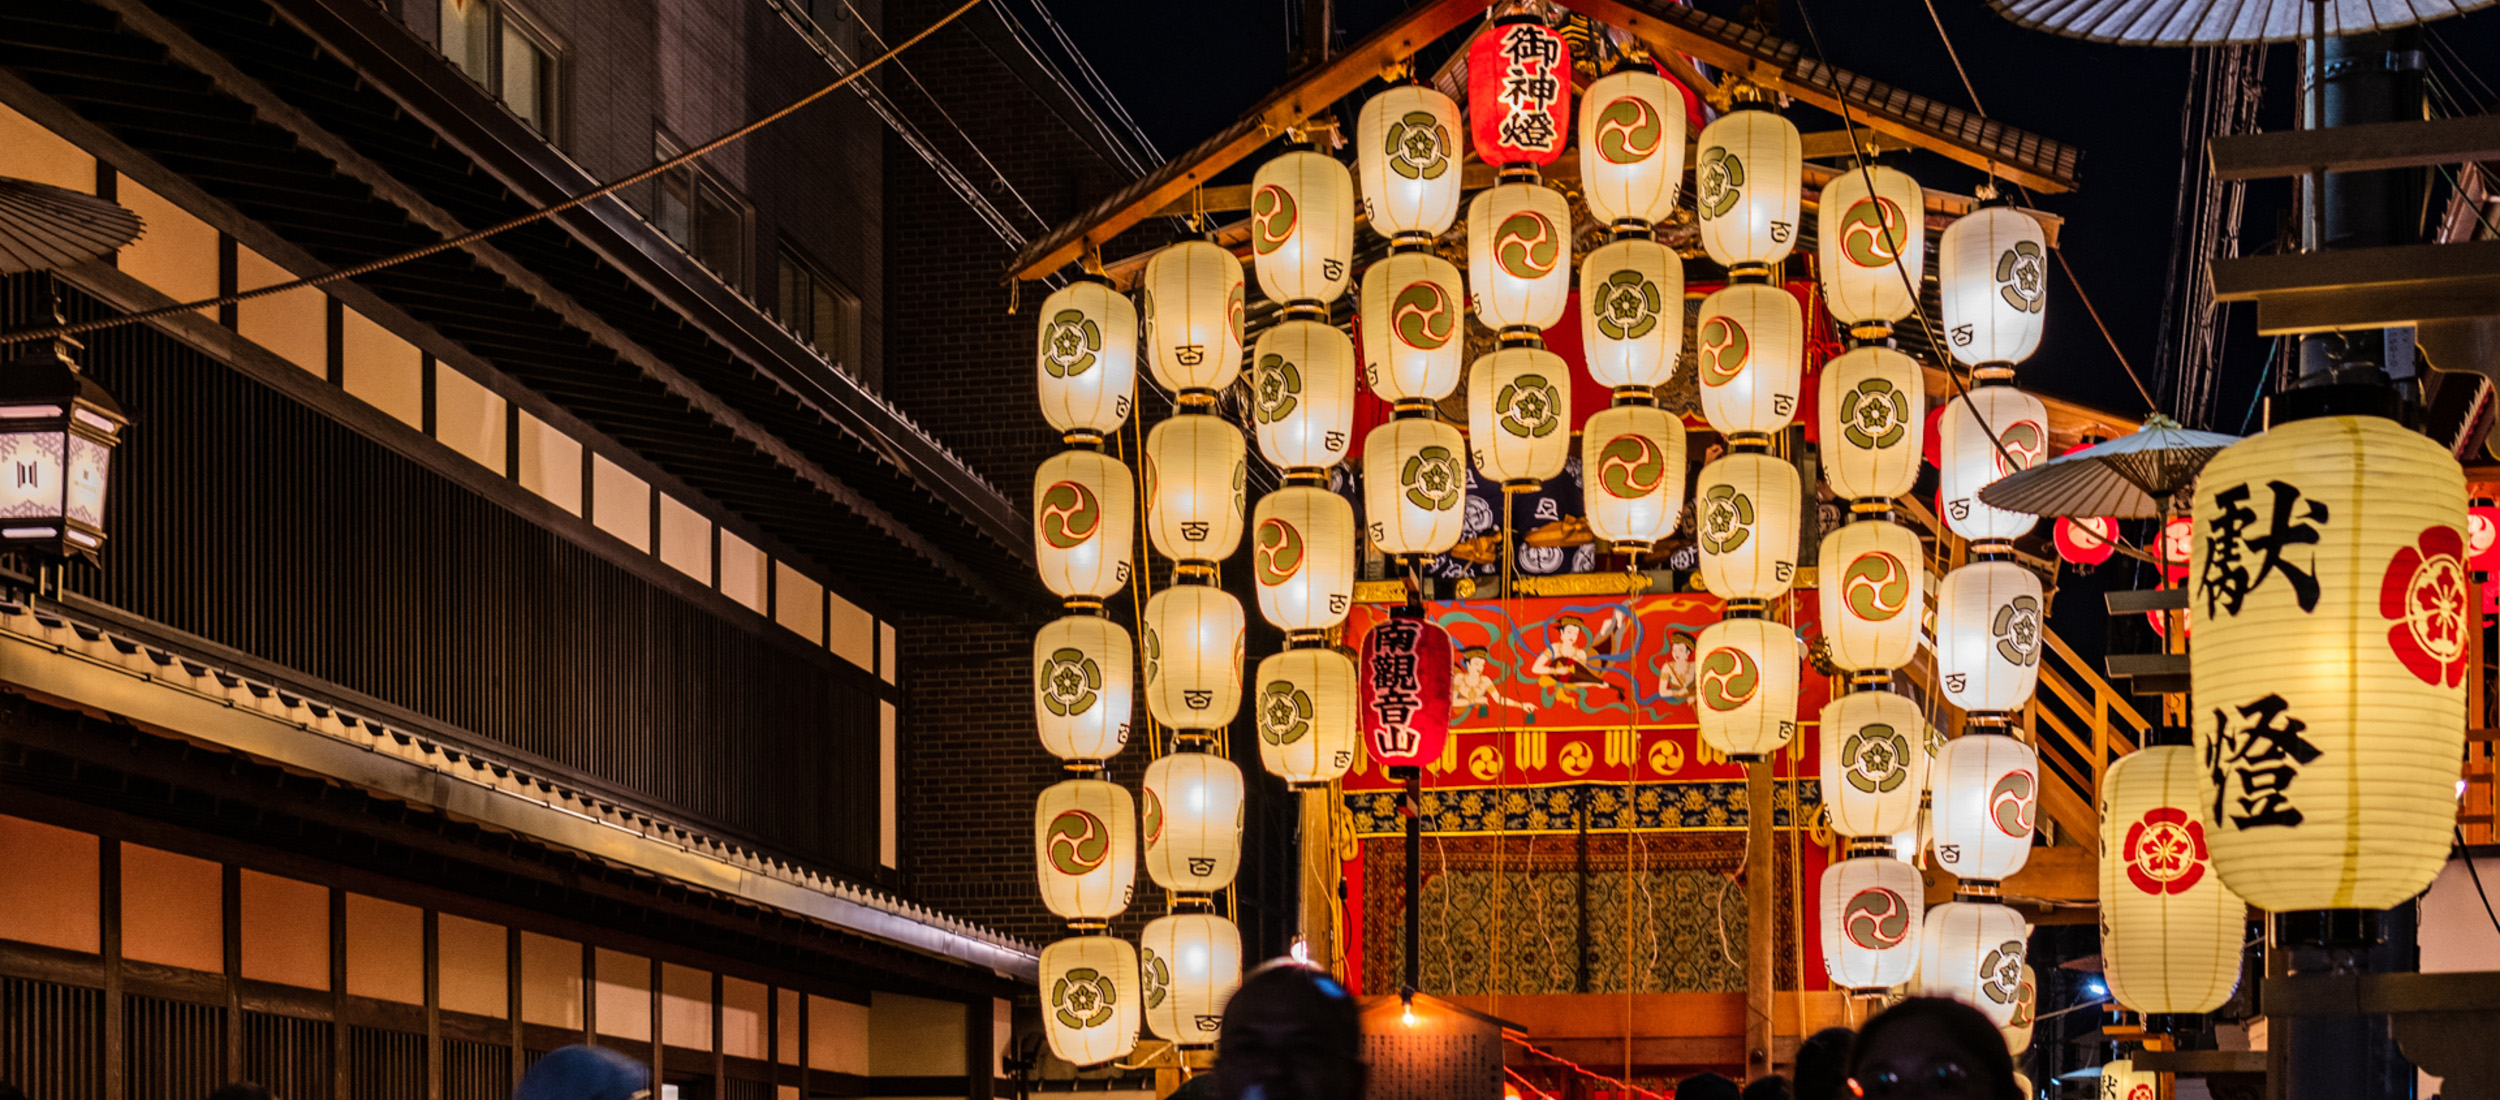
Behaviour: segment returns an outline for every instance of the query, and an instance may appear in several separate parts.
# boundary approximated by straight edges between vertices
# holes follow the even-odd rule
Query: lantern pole
[[[1773,866],[1773,796],[1770,757],[1757,755],[1745,761],[1747,810],[1745,899],[1747,916],[1746,951],[1746,1010],[1745,1035],[1747,1081],[1758,1080],[1773,1073],[1774,1020],[1773,963],[1774,883]]]

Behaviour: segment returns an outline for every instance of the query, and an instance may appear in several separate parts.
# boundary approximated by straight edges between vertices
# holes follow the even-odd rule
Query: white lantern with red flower
[[[1261,661],[1252,680],[1254,713],[1260,738],[1260,755],[1264,769],[1298,788],[1321,786],[1344,775],[1361,749],[1357,744],[1357,674],[1353,659],[1335,649],[1315,647],[1284,650]]]
[[[1140,933],[1138,958],[1147,1027],[1159,1038],[1185,1045],[1213,1045],[1220,1036],[1224,1006],[1241,982],[1242,947],[1239,931],[1231,920],[1211,913],[1183,911],[1150,922]]]
[[[1925,552],[1917,535],[1906,527],[1885,520],[1863,519],[1839,527],[1823,538],[1818,555],[1819,601],[1831,662],[1839,668],[1854,672],[1888,671],[1907,665],[1917,654],[1925,605]]]
[[[1464,369],[1466,294],[1457,266],[1429,252],[1399,252],[1372,265],[1363,276],[1359,301],[1359,327],[1363,342],[1364,379],[1376,395],[1394,405],[1412,407],[1440,400],[1456,389]]]
[[[2133,1059],[2122,1058],[2103,1063],[2098,1081],[2100,1100],[2157,1100],[2160,1089],[2160,1076],[2158,1072],[2136,1069]]]
[[[1033,651],[1037,729],[1045,749],[1061,760],[1089,764],[1106,760],[1123,749],[1129,737],[1134,699],[1134,647],[1130,633],[1118,623],[1098,615],[1072,615],[1055,620],[1036,634]]]
[[[2221,1006],[2237,986],[2246,921],[2246,904],[2212,868],[2202,794],[2205,770],[2192,745],[2151,745],[2111,764],[2100,785],[2099,913],[2105,977],[2112,996],[2127,1009],[2145,1013],[2204,1013]]]
[[[1177,584],[1155,593],[1146,604],[1144,615],[1145,694],[1150,714],[1163,725],[1184,730],[1212,730],[1227,727],[1238,711],[1241,691],[1245,623],[1242,607],[1232,594],[1209,584]]]
[[[1802,170],[1802,143],[1795,125],[1757,101],[1742,104],[1705,126],[1698,138],[1694,198],[1703,246],[1711,258],[1737,275],[1759,274],[1787,257],[1794,247],[1800,222]]]
[[[1606,75],[1589,84],[1582,97],[1578,128],[1582,195],[1599,224],[1642,231],[1671,217],[1684,171],[1686,117],[1682,92],[1655,72],[1633,69]]]
[[[1939,239],[1939,308],[1946,343],[1954,359],[1969,366],[2010,366],[2028,359],[2037,350],[2042,336],[2050,250],[2039,220],[2010,206],[1989,205],[1955,220]]]
[[[1165,889],[1186,894],[1209,894],[1231,885],[1240,862],[1245,785],[1241,769],[1230,761],[1206,752],[1178,750],[1151,762],[1144,776],[1141,803],[1144,863],[1153,882]]]
[[[1572,281],[1571,219],[1567,205],[1559,191],[1535,183],[1507,183],[1490,188],[1471,201],[1468,212],[1469,281],[1478,318],[1495,330],[1551,327],[1560,320]]]
[[[2025,865],[2033,842],[2039,796],[2038,753],[2013,735],[1975,730],[1948,741],[1934,762],[1930,774],[1936,866],[1958,877],[1992,882],[2006,879]]]
[[[2009,560],[1979,560],[1954,569],[1944,577],[1935,606],[1935,650],[1938,679],[1948,702],[1967,711],[2005,714],[2021,710],[2036,690],[2045,642],[2046,601],[2037,574]]]
[[[1708,591],[1728,600],[1768,600],[1788,591],[1794,580],[1802,523],[1800,479],[1796,468],[1784,459],[1760,452],[1736,451],[1708,464],[1697,477],[1694,491],[1695,537],[1699,547],[1699,573]]]
[[[1867,166],[1842,172],[1821,190],[1818,209],[1818,266],[1829,312],[1856,336],[1875,339],[1890,335],[1892,324],[1912,313],[1925,275],[1926,237],[1923,191],[1908,174],[1883,166]]]
[[[1820,900],[1822,952],[1831,984],[1851,991],[1874,991],[1906,983],[1917,973],[1924,907],[1924,883],[1916,868],[1898,859],[1879,855],[1851,858],[1827,866],[1820,881]]]
[[[1926,911],[1918,957],[1921,995],[1953,998],[1980,1009],[1999,1028],[2011,1022],[2019,1006],[2030,925],[2018,911],[2002,904],[1953,901],[1931,907]]]
[[[1034,822],[1037,870],[1043,901],[1053,914],[1075,925],[1097,927],[1124,911],[1133,896],[1137,856],[1136,808],[1130,794],[1117,784],[1095,779],[1070,779],[1047,788],[1038,799]]]
[[[1074,441],[1098,440],[1118,430],[1133,410],[1138,322],[1135,305],[1109,285],[1093,279],[1079,279],[1049,295],[1040,309],[1037,343],[1037,393],[1046,421]]]
[[[1917,827],[1921,800],[1927,789],[1929,764],[1924,713],[1916,701],[1886,689],[1850,692],[1831,699],[1820,712],[1820,782],[1834,832],[1851,837],[1889,838]]]
[[[2195,543],[2189,606],[2197,637],[2189,659],[2196,688],[2198,746],[2211,765],[2200,796],[2214,865],[2230,888],[2263,910],[2385,909],[2421,892],[2439,872],[2449,854],[2476,610],[2465,558],[2466,491],[2461,467],[2445,449],[2390,419],[2329,415],[2285,423],[2226,448],[2203,469],[2194,498]]]
[[[1699,739],[1709,747],[1732,756],[1759,757],[1778,750],[1793,740],[1798,728],[1797,701],[1804,651],[1791,626],[1761,618],[1730,618],[1705,626],[1695,641],[1694,705]]]
[[[1926,407],[1924,372],[1914,359],[1889,347],[1872,345],[1855,348],[1831,360],[1822,369],[1818,388],[1817,425],[1824,472],[1835,496],[1848,501],[1886,499],[1912,492],[1920,472]]]
[[[1427,85],[1393,85],[1367,101],[1358,116],[1355,143],[1364,211],[1373,230],[1393,240],[1435,238],[1450,228],[1459,209],[1464,151],[1459,142],[1464,134],[1456,101]]]
[[[1504,17],[1469,42],[1467,57],[1470,124],[1475,151],[1486,164],[1497,166],[1550,164],[1563,152],[1571,126],[1572,62],[1569,44],[1533,14]]]
[[[1254,511],[1251,537],[1252,569],[1260,611],[1266,621],[1291,635],[1310,635],[1343,623],[1352,603],[1356,557],[1354,516],[1351,505],[1342,496],[1315,485],[1292,484],[1264,495]]]
[[[1137,952],[1127,941],[1112,936],[1095,935],[1062,939],[1043,948],[1038,967],[1045,1032],[1054,1056],[1078,1066],[1095,1066],[1124,1057],[1134,1050],[1144,1009]]]
[[[1210,400],[1237,379],[1241,365],[1245,316],[1244,275],[1239,261],[1225,248],[1203,240],[1187,240],[1168,246],[1149,258],[1140,281],[1141,337],[1155,380],[1187,399]]]
[[[1779,287],[1756,283],[1736,283],[1708,295],[1701,304],[1694,337],[1701,412],[1715,430],[1731,436],[1765,436],[1785,429],[1795,418],[1802,381],[1804,349],[1803,311],[1795,297]]]
[[[1254,268],[1264,295],[1280,303],[1326,303],[1343,295],[1349,284],[1353,251],[1354,201],[1352,176],[1340,161],[1317,152],[1296,149],[1264,162],[1253,176],[1249,233]]]
[[[1034,478],[1035,555],[1043,583],[1073,607],[1098,607],[1103,599],[1118,592],[1129,580],[1136,518],[1134,491],[1128,468],[1116,459],[1092,450],[1073,450],[1043,461]]]
[[[1585,514],[1593,534],[1622,553],[1645,552],[1672,533],[1685,501],[1683,474],[1686,467],[1686,434],[1680,418],[1649,405],[1618,405],[1592,414],[1583,426],[1580,448]]]
[[[1584,357],[1592,381],[1615,390],[1655,387],[1671,379],[1682,346],[1684,281],[1681,260],[1667,247],[1645,238],[1624,238],[1599,247],[1587,256],[1581,267],[1581,329]]]
[[[1145,449],[1148,533],[1156,550],[1179,562],[1211,563],[1230,556],[1239,546],[1244,520],[1246,485],[1246,452],[1240,431],[1229,419],[1209,413],[1184,413],[1170,417],[1148,433]]]
[[[1513,345],[1480,357],[1471,365],[1469,387],[1469,435],[1477,470],[1511,490],[1528,490],[1561,473],[1571,453],[1571,372],[1562,357],[1541,347]]]
[[[1466,512],[1462,506],[1468,483],[1466,442],[1453,426],[1425,417],[1398,419],[1374,428],[1364,440],[1363,475],[1367,536],[1382,553],[1395,556],[1438,555],[1457,545]]]
[[[1291,318],[1266,328],[1252,348],[1252,416],[1259,452],[1269,462],[1286,470],[1330,468],[1342,460],[1350,446],[1357,370],[1352,341],[1344,332],[1321,320]]]
[[[1971,540],[2007,540],[2026,534],[2037,524],[2038,516],[1996,508],[1979,500],[1979,490],[2011,472],[2036,466],[2047,458],[2049,439],[2047,409],[2037,398],[2009,384],[1982,384],[1949,401],[1938,422],[1940,458],[1939,496],[1945,520],[1954,533]]]

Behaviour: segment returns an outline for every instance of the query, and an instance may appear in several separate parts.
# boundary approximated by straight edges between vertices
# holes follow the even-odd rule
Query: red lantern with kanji
[[[1449,702],[1454,650],[1447,632],[1423,618],[1420,608],[1399,608],[1364,634],[1358,667],[1359,707],[1367,748],[1373,760],[1385,766],[1419,767],[1439,758],[1449,738]]]
[[[2054,526],[2054,540],[2060,558],[2070,564],[2087,569],[2107,562],[2115,554],[2116,524],[2112,517],[2058,517]]]
[[[1532,15],[1499,22],[1470,43],[1468,58],[1470,126],[1475,149],[1481,160],[1497,167],[1518,164],[1542,166],[1553,162],[1565,148],[1570,125],[1571,59],[1568,43]]]

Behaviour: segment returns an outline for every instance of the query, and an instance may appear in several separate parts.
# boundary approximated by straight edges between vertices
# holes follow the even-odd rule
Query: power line
[[[63,337],[253,300],[301,288],[320,287],[479,242],[496,235],[581,206],[694,161],[746,137],[859,79],[984,1],[970,0],[867,64],[761,118],[686,151],[610,183],[515,218],[413,250],[303,278],[204,300],[109,317],[0,334],[0,345]]]

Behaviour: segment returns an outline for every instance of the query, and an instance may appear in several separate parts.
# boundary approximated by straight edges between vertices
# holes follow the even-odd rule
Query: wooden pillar
[[[1746,761],[1747,841],[1744,880],[1747,919],[1745,967],[1746,971],[1745,1080],[1757,1080],[1773,1072],[1772,1056],[1774,1040],[1773,951],[1775,869],[1772,765],[1768,758]]]
[[[1300,883],[1299,928],[1309,961],[1344,979],[1336,938],[1338,886],[1342,873],[1333,833],[1336,787],[1331,785],[1300,791]]]

